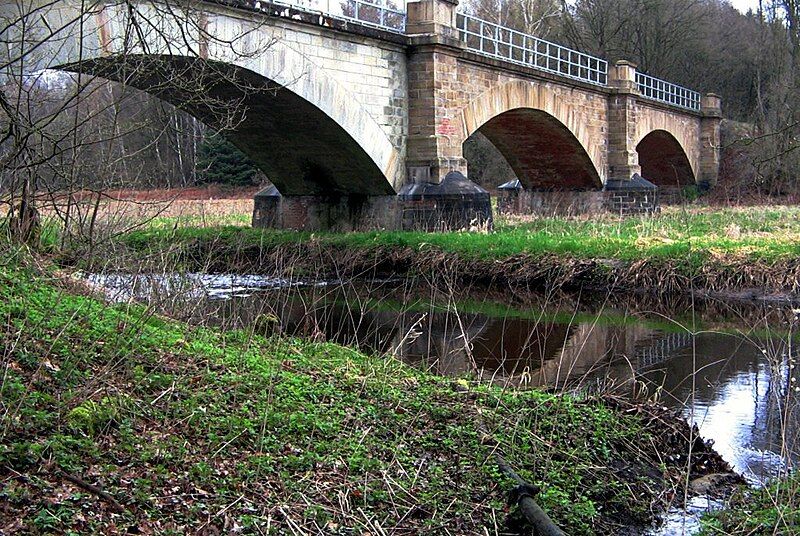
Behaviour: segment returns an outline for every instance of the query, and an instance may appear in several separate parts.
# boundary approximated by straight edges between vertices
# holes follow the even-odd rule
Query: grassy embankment
[[[661,498],[679,480],[686,446],[665,424],[607,408],[603,403],[536,392],[518,392],[431,376],[379,355],[372,357],[336,345],[263,337],[251,331],[224,332],[191,326],[153,315],[139,305],[107,305],[18,252],[4,251],[0,277],[0,311],[3,345],[0,393],[0,527],[6,533],[109,533],[113,531],[163,534],[249,532],[293,534],[369,532],[377,535],[393,529],[405,534],[502,534],[505,498],[511,483],[498,472],[491,453],[497,448],[525,478],[541,487],[539,503],[571,534],[622,534],[622,525],[648,522]],[[705,464],[703,456],[694,455],[695,464]]]
[[[660,215],[620,218],[608,215],[589,218],[500,218],[493,233],[464,232],[432,233],[400,231],[381,231],[350,233],[303,233],[259,230],[242,227],[240,218],[228,217],[229,226],[197,226],[191,219],[156,218],[147,229],[130,234],[130,241],[140,241],[165,237],[186,239],[216,236],[227,237],[242,236],[244,243],[256,243],[270,246],[314,239],[329,246],[363,248],[379,246],[420,248],[430,247],[472,258],[501,259],[521,254],[556,254],[585,259],[615,259],[629,261],[648,259],[681,259],[694,264],[724,256],[745,257],[755,260],[770,261],[794,257],[800,253],[800,209],[788,207],[754,207],[730,209],[684,209],[667,206]]]
[[[776,481],[764,488],[756,490],[744,489],[733,496],[726,509],[707,516],[703,519],[703,529],[699,536],[758,535],[795,535],[800,533],[800,475],[795,473],[785,479]]]
[[[271,231],[232,226],[214,227],[177,226],[170,219],[154,221],[150,227],[126,234],[122,241],[139,254],[180,248],[192,262],[224,270],[228,261],[234,270],[263,262],[266,253],[301,247],[309,249],[296,256],[294,270],[307,259],[310,268],[328,265],[344,258],[337,253],[349,254],[351,266],[329,266],[330,271],[344,271],[430,272],[439,266],[450,266],[458,276],[489,281],[574,287],[587,285],[600,287],[625,286],[678,292],[691,286],[712,291],[733,291],[756,288],[768,292],[797,293],[800,274],[800,209],[781,207],[757,207],[737,209],[668,209],[654,217],[571,219],[546,218],[499,222],[494,233],[434,233],[381,231],[342,234]]]

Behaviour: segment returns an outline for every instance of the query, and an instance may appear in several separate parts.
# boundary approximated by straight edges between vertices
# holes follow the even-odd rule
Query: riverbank
[[[625,534],[649,523],[685,482],[686,454],[692,445],[692,476],[718,471],[724,464],[685,426],[655,408],[530,391],[504,390],[467,379],[451,380],[429,375],[382,356],[368,356],[341,346],[293,339],[265,338],[253,331],[222,331],[195,327],[158,316],[136,304],[108,305],[48,266],[17,252],[6,252],[6,265],[0,268],[0,316],[5,317],[0,448],[0,527],[5,532],[137,532],[182,533],[189,529],[211,534],[237,530],[292,533],[393,530],[402,533],[504,533],[507,496],[513,484],[498,471],[493,454],[498,451],[525,478],[540,489],[536,500],[568,534]]]
[[[800,533],[800,476],[796,473],[773,483],[760,489],[743,489],[733,495],[725,508],[706,516],[703,521],[703,528],[699,536],[746,534],[756,536],[779,535],[792,535]]]
[[[162,259],[165,252],[171,252],[184,268],[261,273],[280,271],[297,275],[359,277],[422,275],[496,288],[561,289],[571,291],[586,289],[617,293],[682,294],[692,291],[702,296],[794,302],[800,298],[800,210],[786,207],[760,207],[741,209],[672,209],[655,217],[626,218],[505,220],[493,233],[445,233],[373,232],[338,234],[271,231],[238,227],[176,227],[165,222],[123,235],[112,256],[125,269],[125,259],[153,256]]]

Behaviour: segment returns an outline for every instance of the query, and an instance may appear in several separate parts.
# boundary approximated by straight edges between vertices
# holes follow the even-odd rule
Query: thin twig
[[[80,488],[99,497],[107,503],[108,503],[112,510],[121,514],[127,513],[127,510],[112,496],[98,487],[87,482],[75,475],[67,473],[62,471],[63,478]]]

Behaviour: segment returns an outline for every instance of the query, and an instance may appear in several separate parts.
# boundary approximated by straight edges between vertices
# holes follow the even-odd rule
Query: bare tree
[[[40,217],[38,207],[45,200],[68,237],[75,233],[90,240],[96,230],[98,213],[105,191],[124,170],[127,177],[137,176],[136,157],[146,150],[160,151],[174,143],[184,172],[190,164],[184,161],[182,141],[174,142],[183,128],[198,129],[173,113],[156,133],[150,124],[122,120],[142,95],[127,88],[132,86],[178,104],[218,130],[234,129],[246,112],[244,102],[251,92],[269,90],[264,81],[254,79],[232,64],[262,55],[273,42],[261,32],[257,17],[237,26],[210,27],[206,11],[214,2],[200,3],[187,0],[117,1],[75,0],[69,2],[46,0],[13,0],[0,6],[0,168],[0,186],[8,209],[7,228],[16,240],[34,239]],[[133,151],[123,142],[135,135],[146,140]],[[52,68],[73,73],[68,77],[54,75]],[[98,81],[97,77],[118,82],[120,86]],[[235,88],[225,92],[212,90],[220,87]]]
[[[760,74],[756,84],[757,102],[754,119],[758,129],[757,135],[746,141],[751,147],[750,151],[759,175],[759,185],[766,193],[779,195],[797,192],[800,175],[800,79],[800,4],[794,0],[774,0],[761,2],[761,48],[763,52],[759,62]]]
[[[476,16],[485,20],[521,31],[542,38],[554,38],[558,37],[559,21],[562,11],[561,0],[474,0],[468,4],[468,10]]]

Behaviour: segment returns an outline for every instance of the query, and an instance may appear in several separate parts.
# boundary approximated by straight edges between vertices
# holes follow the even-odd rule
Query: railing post
[[[641,173],[636,146],[636,98],[639,94],[636,79],[637,66],[631,62],[620,60],[609,70],[609,85],[616,91],[609,97],[608,138],[608,181],[629,181],[633,175]]]
[[[701,122],[701,145],[698,183],[701,187],[709,188],[715,185],[718,179],[720,159],[721,134],[720,129],[722,117],[722,100],[717,94],[709,93],[701,99],[701,111],[703,115]]]
[[[410,35],[442,35],[448,37],[457,37],[456,22],[456,8],[459,0],[415,0],[407,2],[407,24],[406,33]]]

